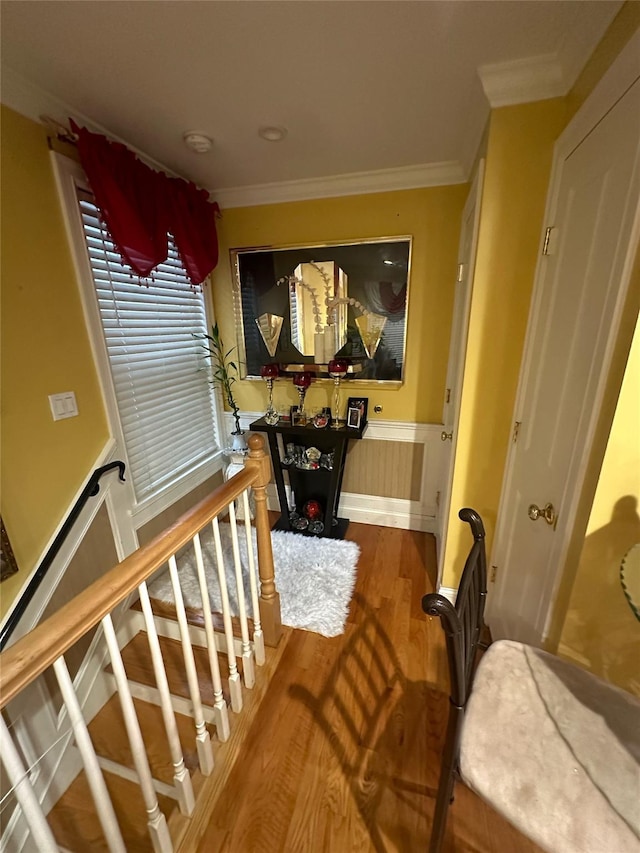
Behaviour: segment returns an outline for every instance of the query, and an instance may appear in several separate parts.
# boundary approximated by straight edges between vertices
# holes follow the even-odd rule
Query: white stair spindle
[[[239,673],[237,669],[231,616],[224,562],[218,520],[216,516],[212,521],[213,526],[215,550],[223,611],[223,618],[227,650],[229,670],[229,685],[232,711],[239,713],[243,706],[241,682]]]
[[[253,535],[249,507],[248,490],[245,490],[242,496],[243,500],[246,536],[252,606],[254,626],[253,638],[255,659],[257,665],[264,665],[266,659],[265,654],[265,648],[259,608],[259,599],[253,542]]]
[[[41,853],[58,853],[58,846],[37,798],[5,722],[4,718],[0,714],[0,754],[8,777],[31,833],[31,838],[36,849]]]
[[[218,736],[221,741],[227,741],[230,735],[230,729],[228,709],[224,698],[215,636],[212,619],[210,602],[199,534],[195,534],[193,541],[202,606],[210,668],[214,693],[214,704],[216,728]]]
[[[236,518],[233,501],[229,506],[229,516],[232,539],[232,545],[238,600],[239,616],[241,631],[244,685],[249,689],[253,688],[255,681],[254,659],[249,636],[241,558],[239,548]]]
[[[126,849],[115,813],[93,745],[73,685],[64,657],[60,656],[54,663],[53,667],[68,714],[78,749],[81,755],[88,783],[96,806],[96,810],[104,833],[108,848],[111,853],[126,853]]]
[[[208,776],[213,771],[214,762],[210,736],[205,723],[195,660],[178,572],[175,556],[169,558],[169,569],[177,618],[180,634],[186,673],[190,696],[193,707],[193,715],[196,728],[196,744],[200,769],[203,775]]]
[[[154,853],[173,853],[173,845],[169,834],[165,816],[159,808],[156,794],[143,740],[130,691],[110,613],[101,620],[116,682],[124,720],[131,748],[133,761],[137,772],[148,818],[147,823]]]
[[[195,800],[189,772],[184,763],[184,759],[172,703],[171,695],[147,587],[144,581],[138,588],[145,623],[156,683],[161,698],[161,709],[174,770],[173,780],[178,797],[178,802],[181,813],[186,816],[192,815],[195,805]]]

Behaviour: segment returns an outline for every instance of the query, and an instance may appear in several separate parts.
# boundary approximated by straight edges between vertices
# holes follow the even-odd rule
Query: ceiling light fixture
[[[277,126],[267,126],[263,127],[259,127],[258,134],[264,140],[272,142],[277,142],[283,140],[287,134],[286,128]]]
[[[194,131],[190,131],[183,134],[183,139],[188,148],[197,153],[207,153],[211,148],[213,144],[213,140],[204,134]]]

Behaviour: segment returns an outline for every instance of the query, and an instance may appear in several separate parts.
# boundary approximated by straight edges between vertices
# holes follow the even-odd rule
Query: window
[[[203,294],[191,286],[172,240],[168,260],[155,270],[152,279],[141,282],[122,263],[90,194],[78,188],[78,200],[118,410],[137,502],[151,498],[210,458],[218,449],[214,396],[203,352],[193,334],[207,332],[207,320]]]

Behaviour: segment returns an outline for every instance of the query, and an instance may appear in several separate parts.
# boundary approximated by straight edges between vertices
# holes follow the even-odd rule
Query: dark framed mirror
[[[338,244],[318,244],[277,248],[265,247],[232,250],[238,342],[242,378],[259,378],[261,366],[275,361],[282,366],[315,364],[319,374],[326,373],[326,366],[332,358],[345,358],[351,363],[352,379],[401,383],[404,375],[411,252],[411,237],[404,236]]]

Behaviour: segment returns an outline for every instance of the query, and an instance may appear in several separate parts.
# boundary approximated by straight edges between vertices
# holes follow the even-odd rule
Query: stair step
[[[128,679],[153,688],[155,683],[146,632],[140,630],[122,650],[122,657]],[[189,699],[189,691],[181,642],[165,637],[159,637],[160,646],[171,694]],[[202,701],[205,705],[213,706],[214,701],[208,654],[205,648],[193,645],[193,649]],[[218,657],[225,699],[228,703],[231,699],[227,688],[229,673],[227,655],[219,652]],[[238,670],[242,673],[242,659],[237,659]],[[112,672],[110,665],[106,671]]]
[[[152,609],[155,615],[176,621],[176,609],[174,603],[151,598]],[[204,628],[205,626],[202,608],[185,607],[186,614],[188,623],[197,627]],[[213,610],[211,613],[214,631],[219,632],[224,632],[224,623],[222,614]],[[239,617],[232,617],[233,636],[237,638],[241,638],[241,629]],[[248,617],[249,635],[253,636],[254,625],[252,619]],[[143,610],[138,600],[130,608],[140,611]]]
[[[96,753],[100,756],[132,770],[134,765],[131,749],[124,725],[124,721],[118,696],[114,694],[89,724],[89,730]],[[134,698],[134,704],[146,749],[147,756],[153,778],[169,785],[173,785],[173,767],[165,731],[161,708],[151,703]],[[175,717],[185,763],[190,772],[194,772],[198,765],[195,743],[195,728],[193,719],[182,714],[176,714]],[[210,734],[214,732],[214,727],[210,726]]]
[[[100,853],[108,850],[85,773],[82,771],[58,801],[48,815],[48,820],[58,844],[73,853]],[[142,796],[138,785],[109,772],[103,772],[108,791],[114,806],[124,841],[127,853],[148,853],[152,848],[147,827],[147,817]],[[158,801],[161,811],[168,817],[177,805],[172,799],[159,794]]]

